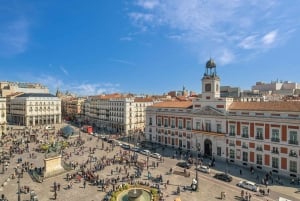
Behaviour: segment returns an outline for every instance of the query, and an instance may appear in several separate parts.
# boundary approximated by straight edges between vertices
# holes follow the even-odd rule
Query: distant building
[[[6,99],[4,98],[0,98],[0,138],[1,140],[1,136],[6,133],[7,120],[6,119]]]
[[[238,87],[225,86],[221,86],[220,89],[220,94],[221,92],[220,96],[223,97],[229,97],[234,98],[236,99],[240,97],[241,93],[241,89]]]
[[[51,94],[41,93],[42,94],[36,93],[23,93],[9,98],[9,109],[7,114],[9,123],[18,125],[27,126],[36,126],[54,124],[61,124],[61,100],[57,97]]]
[[[37,83],[31,83],[19,82],[15,82],[1,81],[0,84],[0,96],[2,97],[6,97],[6,96],[11,94],[20,92],[23,93],[49,93],[49,89],[45,86],[41,84]]]
[[[154,100],[151,98],[135,97],[131,95],[113,94],[107,94],[109,95],[92,96],[87,99],[84,104],[85,122],[91,125],[98,130],[106,132],[116,133],[129,135],[138,131],[144,131],[145,121],[145,111],[146,107],[153,104]]]
[[[271,83],[257,82],[256,81],[256,85],[252,86],[252,91],[258,91],[263,94],[267,94],[271,93],[272,94],[287,95],[293,95],[297,92],[295,91],[300,89],[300,84],[298,83],[286,81],[272,81]]]
[[[62,109],[62,117],[67,120],[77,121],[81,121],[82,116],[84,115],[83,110],[83,106],[86,99],[87,98],[79,97],[67,97],[61,99]]]

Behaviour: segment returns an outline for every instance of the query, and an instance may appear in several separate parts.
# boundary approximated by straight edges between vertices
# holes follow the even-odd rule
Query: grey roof
[[[16,97],[55,97],[57,96],[47,93],[25,93],[23,94],[22,94]]]

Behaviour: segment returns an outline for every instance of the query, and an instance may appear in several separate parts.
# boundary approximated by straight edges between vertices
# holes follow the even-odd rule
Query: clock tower
[[[210,99],[220,98],[220,78],[217,76],[216,71],[216,62],[215,64],[214,60],[211,59],[206,62],[206,69],[204,75],[202,79],[202,98],[205,99],[209,100]]]

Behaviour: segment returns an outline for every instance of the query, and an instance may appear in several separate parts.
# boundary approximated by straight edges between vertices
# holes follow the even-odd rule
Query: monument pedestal
[[[49,177],[54,176],[61,173],[65,171],[61,164],[61,155],[58,155],[54,156],[48,157],[44,159],[44,165],[45,169],[44,174],[44,178],[45,178]]]

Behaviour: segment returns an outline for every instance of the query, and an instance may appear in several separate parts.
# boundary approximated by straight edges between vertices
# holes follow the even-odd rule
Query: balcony
[[[263,148],[261,147],[256,147],[256,151],[263,151]]]
[[[260,140],[264,140],[263,136],[259,135],[258,135],[254,138]]]
[[[277,150],[272,150],[271,152],[274,154],[279,154],[279,151]]]
[[[229,133],[229,136],[234,137],[235,135],[235,133]]]
[[[180,126],[177,128],[181,129],[184,127]]]
[[[229,143],[229,146],[233,146],[234,148],[235,144],[233,143]]]
[[[191,127],[187,127],[186,130],[191,130]]]
[[[169,126],[165,124],[164,127],[168,127]]]
[[[175,128],[175,125],[171,125],[171,128]]]
[[[157,124],[157,126],[161,126],[161,124]]]
[[[298,145],[298,141],[296,140],[289,140],[288,142],[289,144]]]
[[[281,139],[277,138],[272,137],[271,140],[273,142],[280,142],[280,140]]]
[[[242,145],[242,148],[247,149],[248,149],[248,146],[246,145]]]
[[[289,154],[290,157],[298,157],[296,152],[295,151],[291,151]]]
[[[249,138],[249,135],[247,134],[242,134],[242,137],[245,138]]]

